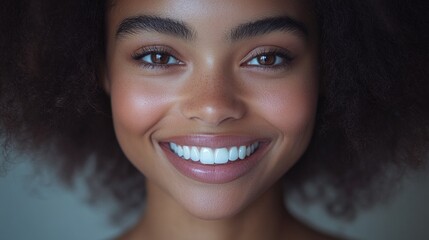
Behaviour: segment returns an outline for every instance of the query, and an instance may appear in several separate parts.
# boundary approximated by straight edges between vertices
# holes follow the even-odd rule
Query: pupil
[[[151,59],[153,63],[160,64],[167,64],[169,59],[169,56],[165,54],[159,53],[155,53],[157,54],[152,54]]]
[[[261,56],[260,56],[258,60],[259,64],[264,65],[273,65],[275,62],[275,56],[269,55],[263,55]]]

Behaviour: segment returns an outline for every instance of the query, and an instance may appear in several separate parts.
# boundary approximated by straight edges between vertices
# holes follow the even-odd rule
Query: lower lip
[[[167,158],[174,167],[182,174],[190,178],[199,182],[207,183],[212,184],[221,184],[230,182],[235,180],[246,174],[252,170],[254,166],[258,163],[265,151],[267,144],[261,142],[259,147],[253,154],[246,158],[242,160],[231,161],[225,164],[213,165],[204,165],[199,162],[195,162],[191,160],[186,160],[178,156],[172,152],[167,144],[161,144],[161,147],[165,153]]]

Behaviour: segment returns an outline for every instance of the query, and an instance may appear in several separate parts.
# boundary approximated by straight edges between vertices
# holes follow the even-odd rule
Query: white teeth
[[[177,150],[177,145],[174,143],[170,143],[170,147],[172,151],[173,150],[175,153]]]
[[[219,164],[224,164],[228,162],[229,158],[229,152],[227,148],[220,148],[215,150],[215,156],[214,163]]]
[[[186,146],[184,146],[183,149],[183,158],[187,160],[189,160],[191,156],[191,152],[190,147]]]
[[[200,162],[204,164],[214,164],[214,154],[212,149],[210,148],[202,147],[200,153]]]
[[[203,164],[211,165],[216,164],[225,164],[229,161],[235,161],[239,159],[242,160],[251,155],[257,150],[259,146],[259,142],[256,142],[250,145],[246,146],[233,146],[229,148],[217,148],[215,149],[207,147],[185,146],[181,146],[171,142],[169,145],[171,150],[178,156],[186,160],[191,160],[195,162],[199,161]]]
[[[181,146],[177,146],[177,151],[176,152],[179,157],[182,157],[183,155],[183,148]]]
[[[194,161],[199,161],[200,159],[200,155],[199,151],[197,147],[193,146],[191,149],[191,160]]]
[[[246,147],[244,146],[240,146],[239,151],[239,157],[242,161],[246,156]]]
[[[238,148],[236,147],[232,147],[229,152],[229,160],[231,161],[235,161],[237,160],[239,156],[238,155]]]

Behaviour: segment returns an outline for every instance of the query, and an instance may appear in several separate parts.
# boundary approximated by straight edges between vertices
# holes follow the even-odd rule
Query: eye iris
[[[259,56],[257,60],[258,60],[258,64],[263,65],[273,65],[275,63],[276,57],[273,55],[263,55]]]
[[[156,64],[167,64],[169,62],[169,58],[170,58],[167,54],[159,53],[155,53],[151,54],[151,61]]]

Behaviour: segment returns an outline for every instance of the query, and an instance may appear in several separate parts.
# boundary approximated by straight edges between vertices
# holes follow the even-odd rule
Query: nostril
[[[245,104],[235,99],[231,99],[227,97],[217,98],[207,98],[207,96],[202,99],[196,99],[183,103],[181,111],[183,115],[187,118],[191,120],[197,120],[203,123],[210,125],[216,126],[224,122],[228,121],[237,120],[242,118],[245,112]]]
[[[189,80],[187,87],[182,93],[184,97],[182,98],[180,104],[182,113],[187,119],[196,120],[202,123],[214,126],[216,126],[226,121],[236,120],[242,118],[246,111],[246,105],[241,96],[242,90],[233,76],[226,73],[224,68],[215,70],[211,69],[207,69],[206,71],[201,70],[202,75],[197,75]]]

